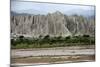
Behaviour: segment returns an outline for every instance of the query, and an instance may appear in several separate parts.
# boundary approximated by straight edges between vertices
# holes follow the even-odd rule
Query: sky
[[[75,11],[79,12],[83,12],[80,10],[88,11],[92,11],[96,8],[94,6],[90,6],[76,5],[64,4],[60,4],[46,3],[40,3],[34,2],[30,1],[32,2],[26,1],[17,1],[11,0],[11,11],[13,11],[19,13],[24,13],[22,12],[29,13],[33,12],[36,13],[49,13],[47,12],[52,13],[58,11],[62,12],[63,13],[68,12],[69,10],[69,12],[71,11],[74,12],[72,11],[76,12]]]

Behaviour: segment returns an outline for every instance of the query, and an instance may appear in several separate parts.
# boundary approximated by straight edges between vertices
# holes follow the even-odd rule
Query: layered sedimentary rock
[[[22,35],[30,37],[37,37],[41,35],[44,36],[48,35],[53,36],[66,36],[81,35],[87,34],[89,35],[93,35],[94,37],[95,29],[95,23],[93,19],[89,19],[89,20],[81,16],[73,15],[74,16],[69,16],[65,15],[60,12],[56,11],[58,12],[53,13],[49,13],[46,15],[18,15],[12,16],[11,14],[11,34],[14,35]]]

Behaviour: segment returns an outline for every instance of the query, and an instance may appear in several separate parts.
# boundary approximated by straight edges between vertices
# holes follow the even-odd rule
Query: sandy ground
[[[77,47],[64,47],[58,48],[60,47],[56,48],[46,48],[38,49],[40,48],[34,49],[16,49],[11,51],[11,57],[17,58],[20,57],[24,57],[37,56],[43,56],[47,55],[45,56],[50,55],[94,55],[95,53],[94,47],[93,46],[87,47],[79,47],[75,46]]]
[[[49,64],[53,64],[66,63],[70,63],[83,62],[91,62],[95,61],[95,56],[93,55],[87,55],[89,56],[85,55],[82,55],[78,56],[62,56],[56,57],[58,56],[54,57],[53,56],[51,57],[47,57],[43,58],[42,56],[42,58],[38,57],[33,57],[21,58],[17,59],[19,58],[11,60],[13,61],[12,64],[12,66],[22,66],[20,67],[24,66],[33,65],[38,65]]]
[[[93,45],[89,46],[78,46],[64,47],[49,48],[39,48],[35,49],[37,48],[31,49],[12,49],[11,54],[12,65],[13,64],[17,64],[17,65],[21,63],[21,64],[25,63],[23,64],[39,64],[44,63],[42,64],[48,63],[52,63],[50,62],[57,63],[57,62],[60,63],[63,61],[64,62],[68,62],[77,61],[75,62],[80,61],[94,61],[95,59],[95,50]]]

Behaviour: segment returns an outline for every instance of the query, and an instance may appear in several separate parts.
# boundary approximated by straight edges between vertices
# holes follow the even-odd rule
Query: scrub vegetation
[[[58,47],[73,46],[88,45],[94,45],[95,43],[95,38],[93,37],[88,36],[90,35],[76,36],[72,36],[74,37],[69,36],[65,37],[60,36],[56,37],[51,37],[48,35],[44,36],[44,37],[40,35],[38,38],[33,38],[35,37],[31,38],[27,38],[23,36],[21,36],[11,39],[11,48],[14,48],[12,49],[17,48],[45,48]]]

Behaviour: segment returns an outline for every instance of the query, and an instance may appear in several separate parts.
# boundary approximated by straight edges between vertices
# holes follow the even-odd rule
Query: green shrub
[[[75,45],[73,46],[78,45],[88,45],[92,44],[90,45],[95,44],[95,39],[96,38],[85,35],[83,36],[79,36],[69,37],[71,36],[63,37],[60,36],[56,37],[51,37],[48,35],[47,34],[44,38],[40,38],[43,36],[41,36],[38,38],[26,38],[22,36],[20,36],[20,37],[15,39],[11,39],[11,48],[36,48],[51,47],[61,47],[68,46],[72,46]]]
[[[14,47],[17,48],[27,48],[29,46],[26,44],[18,44]]]

